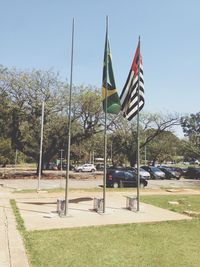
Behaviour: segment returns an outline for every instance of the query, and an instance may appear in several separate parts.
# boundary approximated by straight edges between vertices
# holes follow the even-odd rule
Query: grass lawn
[[[23,221],[20,221],[20,214],[15,214],[18,220],[18,224],[22,225],[21,229],[32,266],[37,267],[105,267],[103,266],[115,267],[200,267],[200,261],[199,251],[200,245],[200,221],[198,217],[190,221],[184,221],[141,224],[133,224],[97,227],[92,227],[43,231],[39,231],[27,232],[23,226]],[[199,196],[145,196],[140,199],[148,203],[153,203],[161,207],[171,208],[167,204],[169,200],[180,201],[180,206],[186,205],[188,209],[192,209],[196,211],[200,211]],[[175,209],[182,212],[182,208],[177,205]]]
[[[101,188],[70,188],[69,191],[72,192],[102,192],[103,189]],[[106,188],[106,191],[109,192],[127,192],[133,193],[131,192],[136,192],[136,188],[132,189],[134,188]],[[61,192],[61,193],[65,192],[65,189],[63,188],[52,188],[48,189],[45,189],[40,191],[45,191],[49,193],[57,193]],[[37,189],[24,189],[20,190],[15,190],[14,193],[32,193],[37,192]]]
[[[141,201],[163,208],[168,209],[175,212],[184,213],[184,211],[193,211],[199,213],[198,215],[197,213],[195,217],[196,217],[200,218],[200,199],[200,195],[170,195],[172,196],[167,195],[157,196],[159,195],[155,195],[151,196],[143,196],[141,197]],[[171,204],[168,202],[175,202],[179,203],[177,205]]]

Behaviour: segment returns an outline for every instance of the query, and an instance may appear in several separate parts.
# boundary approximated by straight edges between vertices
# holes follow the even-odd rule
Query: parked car
[[[180,175],[185,176],[186,172],[187,174],[188,168],[181,168],[182,174]]]
[[[179,173],[180,177],[184,175],[185,169],[183,168],[177,167],[173,167],[172,169],[177,172]]]
[[[193,160],[195,161],[190,161],[189,164],[192,165],[198,165],[199,163],[199,161],[197,160]]]
[[[165,178],[168,179],[174,178],[178,180],[180,179],[181,175],[180,173],[173,168],[167,167],[159,167],[160,170],[165,173]]]
[[[95,168],[94,164],[83,164],[83,165],[76,167],[73,169],[77,172],[92,172],[96,171],[96,166]]]
[[[104,164],[100,163],[99,162],[96,166],[96,170],[101,171],[105,170],[104,169]]]
[[[106,180],[106,186],[109,187],[117,188],[120,187],[137,187],[137,174],[133,171],[122,169],[110,169],[107,171]],[[141,177],[140,178],[140,187],[143,188],[146,186],[147,186],[148,182],[145,178]]]
[[[100,163],[96,165],[96,170],[99,171],[103,171],[104,169],[104,164]],[[107,168],[109,168],[111,166],[107,164],[106,167]]]
[[[62,170],[66,170],[67,168],[67,163],[62,163]],[[69,170],[74,170],[74,166],[70,164],[69,166]],[[59,163],[58,166],[58,170],[61,170],[61,163]]]
[[[185,177],[191,179],[200,179],[200,168],[190,167],[188,167],[188,169],[186,173],[185,172]]]
[[[126,167],[125,167],[121,165],[111,165],[106,169],[109,170],[117,169],[122,170],[126,170]]]
[[[46,170],[57,170],[58,168],[56,164],[57,163],[51,162],[45,164],[44,165],[43,169]]]
[[[141,168],[149,172],[151,176],[151,179],[165,179],[165,173],[158,168],[159,167],[149,166],[141,166]]]
[[[184,173],[186,171],[184,170],[188,168],[173,167],[175,166],[171,167],[173,166],[163,165],[158,166],[161,167],[165,168],[178,172],[180,175],[181,177]]]
[[[146,179],[150,179],[151,177],[150,173],[142,168],[140,168],[140,176],[145,178]],[[127,170],[133,171],[137,173],[137,168],[131,167],[126,167]]]

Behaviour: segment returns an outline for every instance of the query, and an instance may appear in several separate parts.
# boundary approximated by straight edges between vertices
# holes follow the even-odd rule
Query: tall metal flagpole
[[[65,150],[61,149],[60,150],[60,154],[61,152],[60,157],[60,161],[61,171],[60,184],[60,188],[62,188],[62,182],[63,168],[63,151]]]
[[[18,154],[18,150],[16,148],[15,155],[15,174],[16,174],[17,160]]]
[[[137,211],[141,210],[140,209],[140,143],[139,134],[140,136],[139,127],[139,111],[140,93],[140,37],[139,35],[138,56],[138,85],[137,94],[138,98],[137,107]]]
[[[108,48],[108,16],[106,16],[106,63],[105,61],[106,67],[106,80],[105,97],[105,114],[104,137],[104,169],[103,186],[103,213],[105,213],[106,201],[106,181],[107,163],[107,90],[108,88],[107,83],[107,79],[108,73],[107,75],[108,67],[108,54],[107,56]]]
[[[44,100],[42,103],[42,110],[41,125],[41,131],[40,144],[40,148],[39,163],[39,172],[38,181],[38,185],[37,189],[39,192],[40,188],[40,183],[42,168],[42,152],[43,140],[43,136],[44,120]]]
[[[67,157],[67,161],[66,178],[65,195],[65,208],[64,215],[67,216],[68,214],[68,206],[69,200],[68,202],[69,188],[68,184],[69,180],[69,172],[70,158],[70,154],[71,136],[71,105],[72,91],[72,87],[73,69],[73,59],[74,41],[74,19],[73,17],[72,28],[72,38],[71,55],[71,67],[70,82],[70,86],[69,103],[69,107],[68,124],[68,140]]]
[[[146,132],[145,135],[145,142],[144,153],[145,155],[144,156],[145,160],[144,158],[145,162],[145,167],[147,164],[146,151],[146,143],[147,139],[146,136]]]

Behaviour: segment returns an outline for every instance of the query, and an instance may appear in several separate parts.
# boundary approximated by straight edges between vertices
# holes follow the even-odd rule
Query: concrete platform
[[[56,211],[57,209],[57,198],[62,197],[58,195],[53,197],[43,194],[36,195],[35,197],[30,197],[16,198],[17,205],[24,220],[26,228],[30,231],[35,230],[55,229],[64,228],[94,226],[119,224],[134,223],[141,223],[156,222],[176,220],[191,220],[191,217],[160,208],[144,203],[140,203],[140,212],[131,211],[126,208],[126,199],[124,193],[107,193],[106,198],[106,208],[105,213],[98,213],[93,210],[93,202],[94,197],[98,197],[98,194],[84,192],[80,193],[71,193],[69,199],[68,217],[60,217]]]

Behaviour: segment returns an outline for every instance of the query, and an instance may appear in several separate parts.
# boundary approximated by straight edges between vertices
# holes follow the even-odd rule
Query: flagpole
[[[105,114],[104,131],[104,168],[103,185],[103,213],[105,213],[106,201],[106,181],[107,163],[107,91],[108,87],[107,83],[107,79],[108,73],[107,75],[108,67],[108,57],[107,53],[108,49],[108,16],[106,16],[106,80],[105,97]]]
[[[69,102],[69,106],[68,123],[68,139],[67,156],[67,161],[66,178],[65,195],[65,208],[64,215],[67,216],[68,214],[68,207],[69,199],[68,201],[69,195],[69,188],[68,184],[69,180],[69,172],[70,158],[70,154],[71,136],[71,107],[72,91],[72,87],[73,69],[73,61],[74,43],[74,19],[73,17],[72,28],[72,37],[71,54],[71,66],[70,81],[70,85]]]
[[[43,142],[43,136],[44,120],[44,100],[42,103],[42,109],[41,124],[41,131],[40,144],[40,148],[39,163],[39,172],[38,181],[38,185],[37,189],[39,192],[40,188],[41,173],[42,171],[42,154],[43,150],[42,152]]]
[[[137,211],[141,210],[140,209],[140,143],[139,134],[140,136],[139,127],[139,119],[140,119],[139,115],[139,111],[140,95],[140,35],[139,37],[138,54],[139,55],[138,64],[138,84],[137,95],[138,99],[137,106]]]

